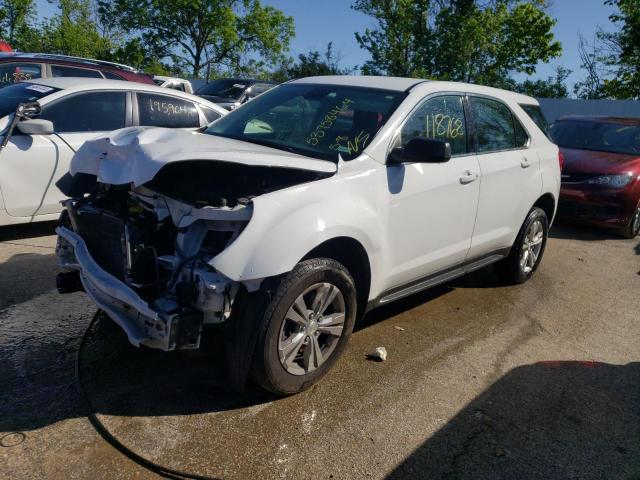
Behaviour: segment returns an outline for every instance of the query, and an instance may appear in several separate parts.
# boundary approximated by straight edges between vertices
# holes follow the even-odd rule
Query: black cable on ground
[[[100,316],[101,310],[97,310],[83,335],[76,354],[75,373],[79,391],[83,399],[87,409],[87,418],[97,432],[104,440],[121,453],[139,465],[163,477],[174,480],[221,480],[219,478],[195,474],[165,467],[145,458],[131,450],[113,436],[98,418],[90,398],[86,391],[82,382],[82,378],[80,372],[80,360],[90,331]]]

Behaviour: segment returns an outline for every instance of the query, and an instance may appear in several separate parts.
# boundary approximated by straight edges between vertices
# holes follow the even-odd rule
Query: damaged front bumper
[[[94,260],[83,238],[66,227],[61,226],[56,229],[58,236],[57,253],[61,266],[67,270],[79,272],[79,276],[85,291],[94,302],[101,309],[124,330],[132,344],[136,346],[142,345],[167,351],[177,349],[193,349],[199,346],[204,317],[201,312],[193,311],[189,313],[180,310],[174,300],[162,297],[148,303],[126,284],[106,271]],[[210,282],[213,288],[219,288],[221,298],[227,285],[231,282],[220,275],[218,282]]]

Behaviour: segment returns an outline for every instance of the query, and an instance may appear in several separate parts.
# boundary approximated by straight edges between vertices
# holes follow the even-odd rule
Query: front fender
[[[366,204],[361,196],[354,194],[337,195],[333,188],[317,189],[318,185],[307,184],[254,199],[252,219],[242,233],[229,247],[209,262],[215,269],[235,281],[246,281],[262,279],[291,271],[306,254],[325,241],[339,237],[349,237],[361,243],[370,259],[372,279],[376,278],[376,259],[381,249],[380,241],[384,238],[379,217],[373,205]],[[325,180],[316,183],[330,184],[335,182]]]

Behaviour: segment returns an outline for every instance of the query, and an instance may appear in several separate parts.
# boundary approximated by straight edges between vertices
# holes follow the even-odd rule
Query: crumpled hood
[[[252,166],[275,167],[312,171],[324,173],[335,173],[338,167],[330,161],[318,160],[255,144],[191,131],[161,128],[143,127],[132,127],[114,131],[86,142],[77,152],[71,161],[70,170],[71,175],[78,173],[96,175],[100,182],[114,185],[133,184],[137,186],[147,183],[168,163],[192,160],[208,160],[235,163]]]

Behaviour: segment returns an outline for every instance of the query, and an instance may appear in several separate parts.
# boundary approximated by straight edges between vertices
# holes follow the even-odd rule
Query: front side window
[[[363,152],[406,95],[402,92],[340,85],[310,84],[288,84],[270,90],[216,122],[206,130],[208,134],[241,140],[312,157],[337,162],[340,155],[345,160],[353,159]]]
[[[103,78],[102,74],[98,71],[89,69],[81,68],[77,68],[65,66],[51,65],[52,77],[71,77],[94,78]]]
[[[402,128],[400,138],[400,146],[404,147],[411,139],[419,137],[449,142],[453,155],[467,154],[467,135],[466,122],[462,97],[453,95],[435,97],[427,100],[418,107],[410,116]]]
[[[551,129],[552,140],[560,147],[565,148],[635,155],[640,154],[640,126],[632,123],[626,124],[584,120],[563,120],[555,122]]]
[[[44,107],[40,118],[52,121],[56,132],[63,133],[95,132],[108,131],[124,128],[126,124],[126,92],[91,92],[74,95],[60,100],[50,105]]]
[[[139,123],[142,126],[149,126],[171,128],[196,128],[200,127],[200,120],[199,113],[194,103],[189,101],[163,95],[156,94],[138,93]]]
[[[0,63],[0,88],[3,87],[24,81],[41,78],[41,65],[34,63]]]
[[[478,144],[478,153],[484,153],[525,147],[528,141],[528,137],[525,130],[506,105],[500,102],[489,99],[477,97],[470,97],[470,107],[474,122]]]

